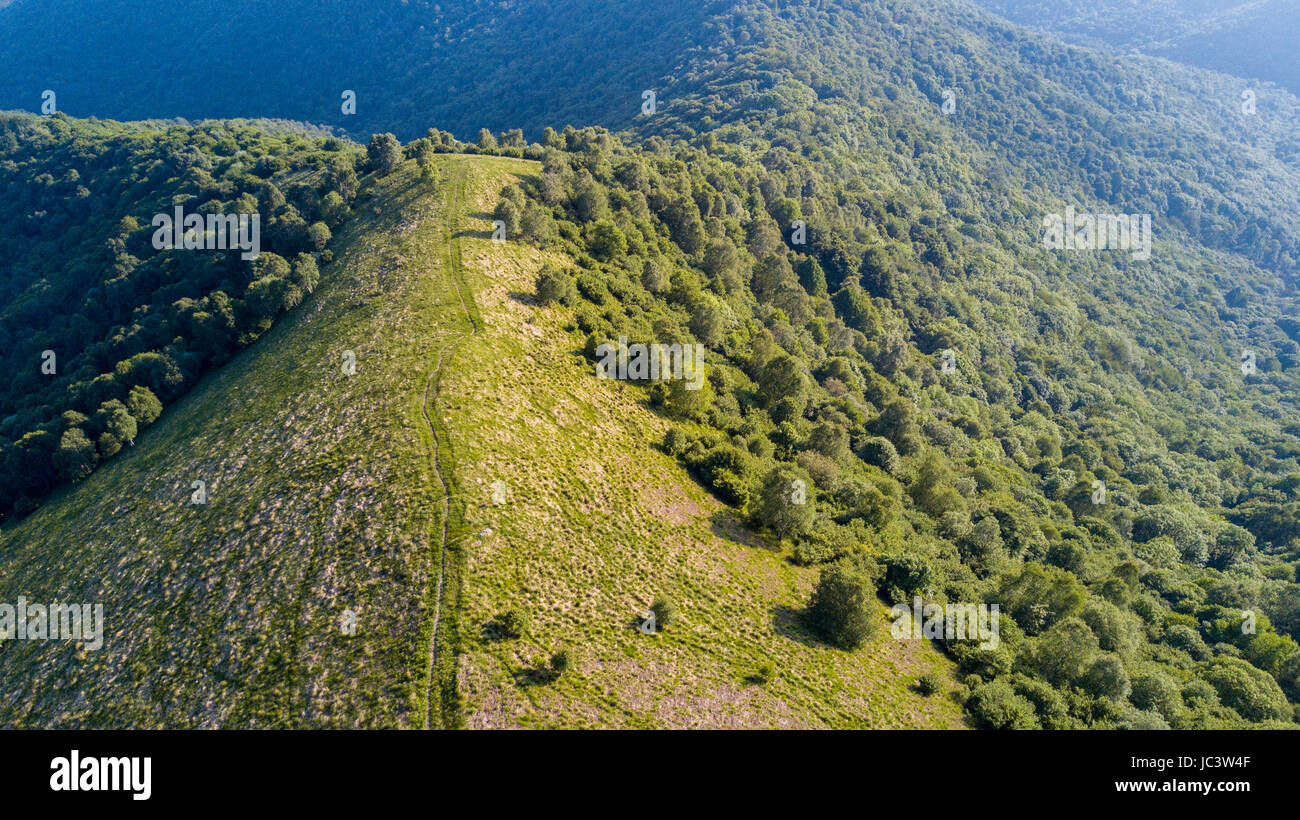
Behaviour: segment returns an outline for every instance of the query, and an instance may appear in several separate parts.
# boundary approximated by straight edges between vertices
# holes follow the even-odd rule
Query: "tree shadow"
[[[550,684],[559,678],[560,674],[544,661],[543,662],[515,671],[513,677],[515,684],[520,687],[529,687]]]
[[[728,510],[720,510],[711,517],[711,532],[720,539],[748,547],[766,550],[770,552],[780,552],[779,546],[744,526],[743,522],[732,512]]]
[[[645,613],[641,613],[634,616],[625,624],[625,628],[634,630],[643,634],[652,635],[659,634],[663,629],[656,627],[653,631],[647,632],[643,631],[643,627],[647,622],[646,614],[649,610]]]
[[[785,605],[778,605],[772,609],[772,625],[775,632],[780,636],[812,648],[836,648],[815,633],[805,622],[805,610]]]
[[[483,624],[481,631],[482,640],[489,643],[497,643],[521,637],[507,625],[504,614],[495,617],[491,620]]]
[[[750,686],[763,686],[771,682],[775,676],[774,669],[767,669],[758,671],[752,672],[743,678],[743,683]]]

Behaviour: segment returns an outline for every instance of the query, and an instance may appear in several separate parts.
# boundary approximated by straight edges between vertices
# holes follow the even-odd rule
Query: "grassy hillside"
[[[386,178],[340,238],[337,260],[325,268],[321,288],[284,323],[194,389],[118,459],[0,535],[0,598],[104,602],[107,637],[102,651],[76,654],[68,644],[8,641],[0,647],[5,679],[48,682],[40,687],[8,687],[0,697],[0,724],[11,726],[397,726],[423,723],[427,690],[427,640],[441,498],[423,406],[425,384],[443,346],[463,332],[463,313],[445,267],[444,197],[422,195],[406,175]],[[343,636],[339,621],[348,607],[358,613],[355,635]],[[193,481],[205,481],[207,504],[190,504]],[[444,165],[440,191],[450,186],[456,165]],[[346,351],[355,353],[355,376],[343,372]]]
[[[49,682],[0,692],[0,726],[238,726],[795,725],[946,726],[960,723],[960,707],[942,695],[924,699],[907,688],[918,674],[951,666],[931,648],[883,640],[851,654],[823,646],[799,627],[797,615],[813,579],[745,531],[666,456],[650,448],[663,424],[628,391],[598,381],[582,362],[557,310],[531,305],[531,281],[543,253],[521,243],[492,244],[486,217],[503,185],[537,172],[534,164],[502,158],[437,156],[433,181],[420,181],[411,163],[365,195],[316,291],[293,315],[183,398],[127,452],[0,535],[0,600],[103,602],[106,642],[98,652],[32,641],[0,643],[0,669],[7,679]],[[660,635],[644,636],[630,625],[659,592],[677,599],[681,619]],[[564,646],[576,651],[573,671],[542,686],[526,674],[536,655]],[[520,641],[488,641],[491,620],[507,607],[530,611],[533,626]],[[509,502],[491,505],[490,483],[505,480]],[[746,681],[770,661],[775,674],[765,687]],[[344,635],[340,622],[349,608],[358,614],[355,635]],[[190,504],[193,481],[205,481],[207,504]],[[459,641],[466,645],[454,682],[450,675]],[[356,374],[344,373],[346,351],[355,352]],[[451,514],[444,528],[444,490],[451,492]],[[465,281],[452,277],[463,255]]]
[[[910,690],[918,675],[937,670],[951,689],[951,662],[927,645],[891,640],[884,628],[873,642],[851,653],[826,645],[802,625],[802,611],[817,575],[744,528],[736,513],[705,492],[667,455],[656,449],[668,424],[645,405],[644,390],[597,378],[579,351],[582,336],[569,332],[571,310],[535,304],[533,278],[546,261],[563,264],[565,259],[516,241],[500,247],[475,234],[464,238],[463,255],[485,329],[459,353],[444,385],[444,413],[457,457],[471,533],[484,533],[468,549],[464,596],[465,652],[458,672],[467,727],[618,727],[959,727],[960,706],[941,694],[926,698]],[[655,636],[638,632],[635,621],[660,594],[675,601],[680,618]],[[493,621],[511,609],[526,613],[531,626],[519,640],[501,640],[494,634]],[[571,653],[573,668],[556,681],[544,682],[543,663],[561,649]],[[486,213],[495,205],[493,186],[481,186],[470,207]],[[492,484],[505,483],[506,503],[492,504]],[[772,665],[770,682],[758,684],[764,664]]]

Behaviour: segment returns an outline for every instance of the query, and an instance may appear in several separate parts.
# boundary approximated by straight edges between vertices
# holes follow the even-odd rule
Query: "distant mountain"
[[[1300,130],[1300,104],[1290,93],[1265,94],[1257,103],[1258,116],[1242,114],[1241,84],[1212,74],[1146,62],[1128,63],[1021,34],[964,2],[946,0],[795,3],[753,0],[610,4],[586,0],[434,3],[369,0],[359,3],[253,0],[234,9],[203,2],[23,0],[0,18],[0,106],[39,110],[44,90],[52,91],[59,110],[78,116],[147,117],[256,116],[290,118],[343,128],[363,141],[370,132],[391,131],[408,140],[435,126],[472,141],[483,126],[495,134],[516,128],[536,140],[544,127],[592,124],[686,137],[727,124],[818,110],[840,119],[839,140],[849,140],[870,115],[887,116],[909,133],[954,124],[953,138],[970,141],[974,166],[993,178],[1020,176],[1061,196],[1077,191],[1172,216],[1209,245],[1253,244],[1252,259],[1290,275],[1300,257]],[[884,127],[873,139],[888,139],[891,153],[910,141]],[[947,90],[953,93],[955,117],[934,119]],[[356,115],[342,114],[342,93],[356,91]],[[655,115],[642,114],[647,92],[655,93]]]
[[[727,4],[716,0],[612,4],[598,0],[410,0],[251,0],[234,4],[194,0],[21,0],[0,18],[0,108],[38,109],[42,90],[56,91],[59,109],[73,115],[141,119],[164,115],[190,118],[266,116],[330,125],[363,137],[374,131],[392,131],[409,140],[433,125],[471,139],[481,126],[498,131],[522,126],[534,137],[544,125],[627,124],[640,110],[642,91],[684,67],[680,62],[709,37],[709,18]],[[345,90],[356,93],[355,115],[342,114]]]
[[[1258,0],[1227,2],[1220,0],[1044,0],[975,0],[978,4],[1014,22],[1052,32],[1074,43],[1126,52],[1135,51],[1251,79],[1268,81],[1300,94],[1300,55],[1294,45],[1300,40],[1300,0]]]

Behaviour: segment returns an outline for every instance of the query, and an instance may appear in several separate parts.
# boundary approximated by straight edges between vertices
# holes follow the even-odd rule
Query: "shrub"
[[[713,470],[709,482],[711,487],[723,501],[734,506],[743,508],[748,504],[750,496],[749,488],[745,481],[729,469],[718,467]]]
[[[1095,599],[1087,604],[1082,613],[1082,618],[1096,636],[1102,650],[1117,652],[1125,656],[1136,650],[1140,639],[1139,625],[1129,613],[1106,601]]]
[[[894,444],[887,438],[876,436],[867,439],[859,449],[859,455],[866,463],[874,465],[890,474],[896,473],[900,465],[900,457]]]
[[[588,243],[588,249],[594,257],[602,261],[611,261],[627,253],[627,242],[625,236],[614,222],[606,220],[597,221],[592,227]]]
[[[1155,712],[1159,714],[1167,721],[1172,723],[1179,715],[1183,708],[1183,702],[1177,684],[1167,675],[1158,671],[1139,673],[1132,678],[1131,703],[1140,710]]]
[[[1089,669],[1098,650],[1097,639],[1085,623],[1077,617],[1069,617],[1049,629],[1040,639],[1035,651],[1035,664],[1043,677],[1058,687],[1064,687],[1079,681]]]
[[[808,532],[812,525],[814,517],[811,479],[805,473],[787,464],[778,464],[765,477],[753,512],[754,522],[768,529],[779,538],[796,538]]]
[[[519,206],[508,199],[504,199],[495,206],[493,214],[494,222],[499,222],[503,224],[506,237],[511,237],[517,235],[520,229],[521,217]]]
[[[656,630],[661,631],[677,619],[677,608],[673,600],[666,596],[660,595],[655,600],[650,607],[650,611],[654,613]]]
[[[53,455],[53,463],[60,476],[68,481],[76,482],[85,478],[93,471],[98,460],[98,456],[95,446],[80,428],[73,427],[63,432],[58,448]]]
[[[1130,692],[1130,679],[1120,659],[1112,654],[1103,654],[1092,661],[1081,682],[1083,689],[1096,697],[1104,697],[1116,702],[1124,700]]]
[[[674,427],[670,427],[665,434],[663,445],[664,451],[673,456],[678,456],[684,451],[688,443],[686,434],[680,428]]]
[[[1216,691],[1222,704],[1235,710],[1245,718],[1253,722],[1260,722],[1272,719],[1285,720],[1290,718],[1291,710],[1284,694],[1274,679],[1266,673],[1239,659],[1226,657],[1221,657],[1209,662],[1204,670],[1203,677]]]
[[[527,613],[516,609],[511,609],[501,614],[497,620],[497,626],[501,635],[510,638],[518,638],[526,634],[531,625]]]
[[[966,705],[980,726],[995,729],[1036,729],[1040,728],[1032,703],[1016,693],[1006,681],[1001,679],[975,686],[971,696]]]
[[[908,601],[913,595],[924,593],[933,586],[935,579],[933,569],[922,556],[905,554],[886,555],[882,559],[885,569],[884,582],[887,599],[894,602]]]
[[[1117,725],[1119,729],[1144,731],[1157,730],[1168,730],[1171,726],[1159,712],[1140,710],[1130,706],[1123,710],[1123,716]]]
[[[917,681],[917,689],[922,695],[929,696],[934,694],[940,691],[942,687],[942,681],[938,674],[932,672],[922,675]]]
[[[577,299],[576,285],[572,276],[568,273],[547,264],[539,273],[536,280],[536,287],[538,299],[544,304],[559,303],[566,305],[572,305]]]
[[[392,172],[402,160],[403,156],[400,142],[390,133],[373,135],[367,148],[367,167],[381,176],[385,176]]]
[[[823,570],[808,607],[808,618],[811,625],[832,643],[844,649],[855,649],[873,636],[878,628],[874,587],[867,572],[841,561]]]

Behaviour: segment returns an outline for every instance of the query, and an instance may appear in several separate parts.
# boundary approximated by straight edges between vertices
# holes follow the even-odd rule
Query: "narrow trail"
[[[445,221],[447,271],[454,287],[463,312],[470,325],[470,333],[461,335],[442,347],[435,367],[427,378],[423,398],[422,411],[433,440],[433,460],[435,472],[442,487],[441,503],[443,507],[434,616],[430,639],[424,729],[435,728],[434,709],[437,659],[447,563],[447,549],[451,514],[452,487],[444,469],[446,458],[441,455],[442,447],[437,425],[429,412],[432,405],[436,414],[441,385],[441,375],[446,361],[466,339],[478,332],[479,324],[467,306],[460,282],[462,267],[460,250],[456,230],[460,217],[459,208],[466,175],[463,164],[458,163],[453,171]],[[448,435],[446,446],[450,449],[450,439]],[[439,707],[443,706],[439,697]]]

